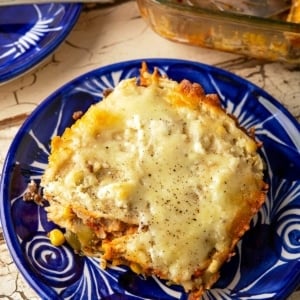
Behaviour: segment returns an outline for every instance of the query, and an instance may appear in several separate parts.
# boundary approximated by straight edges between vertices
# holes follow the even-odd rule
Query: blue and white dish
[[[82,5],[78,3],[69,4],[65,3],[50,3],[48,4],[43,4],[4,6],[0,7],[0,83],[3,83],[16,77],[31,69],[39,63],[57,48],[65,38],[75,24],[80,14]]]
[[[179,286],[170,286],[155,277],[146,278],[134,274],[126,267],[111,267],[105,270],[100,269],[98,259],[76,255],[67,244],[57,248],[50,244],[47,234],[55,225],[47,221],[44,208],[32,202],[24,202],[22,198],[28,184],[32,179],[38,184],[46,166],[50,140],[55,135],[59,135],[74,122],[72,115],[74,111],[86,111],[90,105],[102,99],[104,89],[112,88],[122,79],[138,75],[142,60],[135,60],[115,64],[100,68],[83,75],[60,88],[40,104],[20,129],[9,150],[4,166],[1,181],[1,199],[0,206],[2,226],[9,250],[19,270],[42,299],[151,299],[162,300],[187,299],[188,295]],[[175,80],[187,79],[201,84],[207,93],[217,93],[227,111],[237,117],[241,125],[248,129],[255,128],[256,138],[264,144],[260,152],[266,163],[265,179],[270,187],[266,202],[251,223],[251,227],[236,247],[236,255],[222,268],[220,280],[204,295],[203,300],[220,299],[284,299],[290,295],[300,282],[300,125],[282,105],[261,89],[241,78],[221,69],[190,61],[167,59],[145,59],[151,72],[155,66],[164,74]]]

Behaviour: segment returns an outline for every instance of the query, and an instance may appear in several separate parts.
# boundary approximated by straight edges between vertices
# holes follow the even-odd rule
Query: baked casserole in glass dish
[[[173,41],[245,55],[261,59],[276,61],[282,61],[292,63],[300,63],[300,0],[293,0],[289,9],[276,15],[264,17],[240,13],[230,9],[226,10],[214,9],[209,5],[203,5],[212,1],[208,1],[195,0],[199,2],[192,3],[193,0],[137,0],[138,5],[142,16],[146,19],[152,29],[157,33],[163,37]]]

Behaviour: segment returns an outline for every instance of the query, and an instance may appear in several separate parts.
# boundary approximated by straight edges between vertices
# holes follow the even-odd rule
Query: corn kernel
[[[130,268],[133,272],[137,274],[141,274],[142,273],[142,269],[141,268],[138,264],[134,263],[130,263]]]
[[[65,237],[63,233],[58,229],[54,229],[49,233],[48,237],[49,236],[50,241],[52,245],[57,246],[61,246],[65,241]]]

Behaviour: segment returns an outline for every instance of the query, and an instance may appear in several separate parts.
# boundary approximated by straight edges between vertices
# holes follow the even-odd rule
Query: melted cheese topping
[[[220,267],[217,260],[210,261],[216,253],[228,252],[231,246],[234,229],[233,221],[244,211],[249,211],[252,204],[248,201],[257,198],[261,190],[262,162],[256,152],[256,143],[236,126],[235,122],[220,109],[204,105],[186,105],[178,100],[176,89],[177,83],[165,80],[169,88],[163,88],[162,84],[153,84],[148,87],[137,86],[133,78],[122,82],[106,99],[95,105],[62,137],[54,139],[52,159],[44,177],[45,193],[50,195],[63,205],[71,204],[76,212],[76,206],[84,207],[94,217],[116,218],[127,223],[139,225],[138,231],[125,240],[120,240],[123,256],[129,260],[159,271],[163,278],[167,278],[173,282],[183,284],[191,280],[196,271],[207,268],[209,263],[209,272],[213,273]],[[61,215],[53,202],[49,209],[49,218],[62,224]]]

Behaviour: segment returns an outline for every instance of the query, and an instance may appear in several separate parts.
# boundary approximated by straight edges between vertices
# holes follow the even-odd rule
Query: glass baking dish
[[[175,0],[137,0],[141,14],[147,21],[153,30],[163,37],[174,41],[241,54],[261,59],[276,61],[282,61],[292,63],[300,63],[300,24],[285,21],[279,17],[275,19],[258,17],[202,8],[180,3]]]

